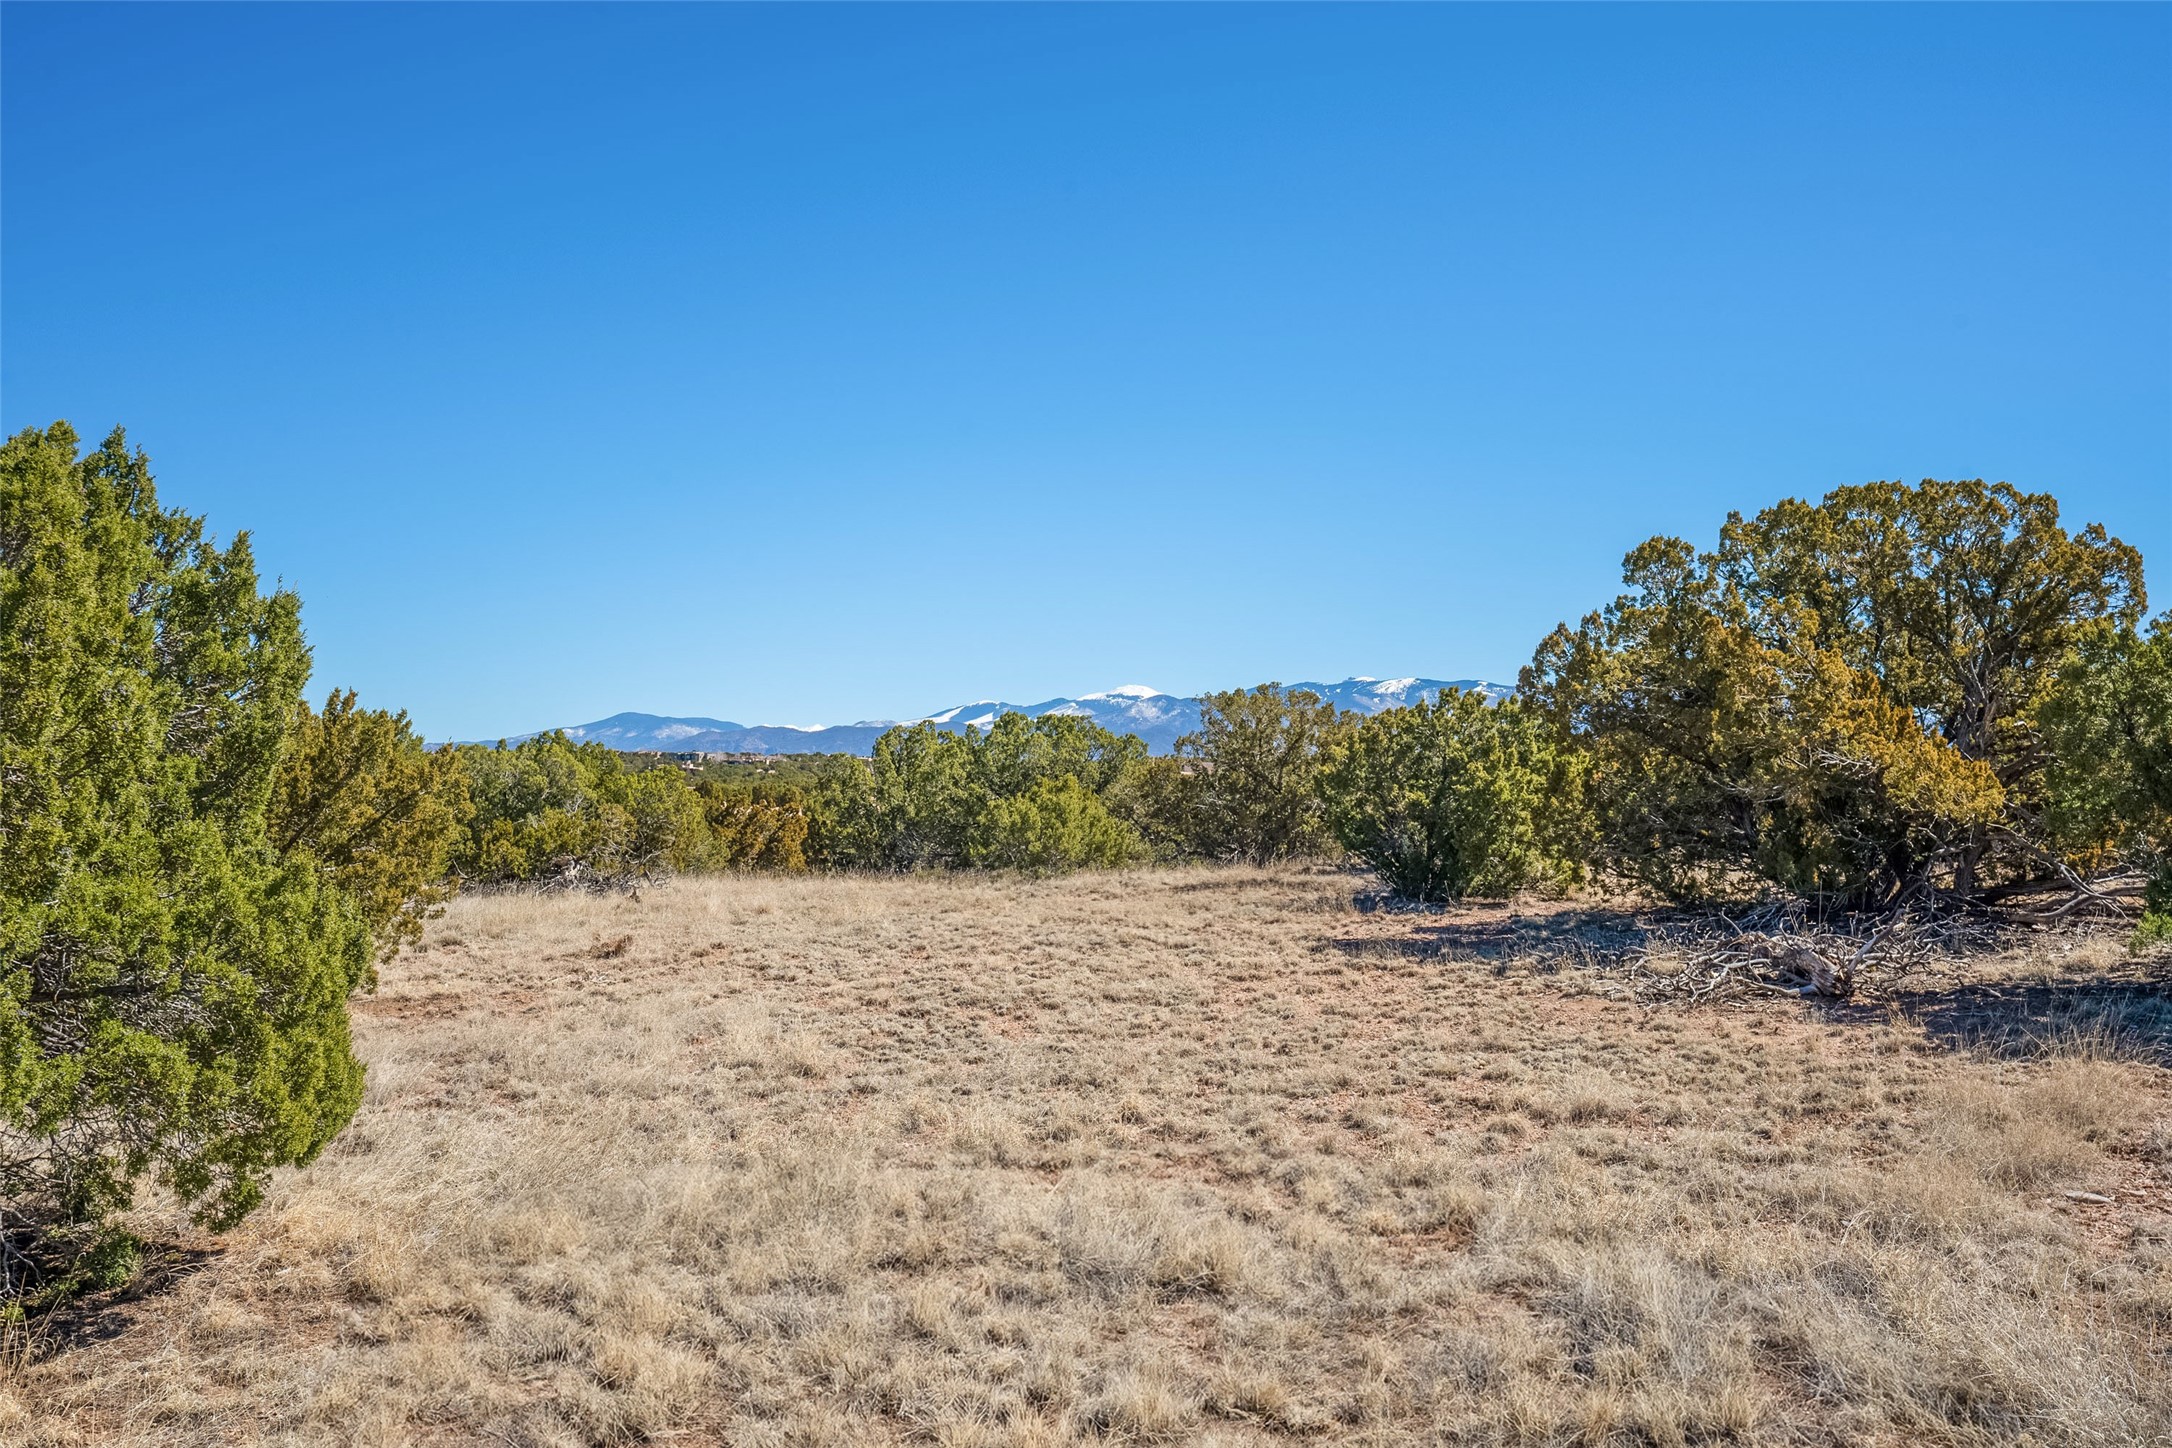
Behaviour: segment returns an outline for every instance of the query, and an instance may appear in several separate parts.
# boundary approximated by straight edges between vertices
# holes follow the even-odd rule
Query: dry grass
[[[199,1267],[104,1315],[105,1336],[0,1375],[0,1439],[12,1443],[1220,1443],[2142,1443],[2172,1433],[2172,1097],[2164,1068],[2103,1031],[2014,1052],[1953,1045],[1905,1014],[1776,1001],[1695,1013],[1609,1001],[1603,974],[1546,968],[1501,942],[1501,917],[1360,913],[1347,876],[1202,870],[1025,883],[978,879],[695,880],[629,898],[465,899],[358,1009],[369,1101],[347,1134]]]

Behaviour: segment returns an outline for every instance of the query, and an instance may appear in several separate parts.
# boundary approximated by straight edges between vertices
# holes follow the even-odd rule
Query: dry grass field
[[[369,1099],[347,1134],[238,1231],[214,1243],[145,1216],[174,1248],[144,1287],[69,1324],[0,1380],[0,1439],[12,1444],[601,1444],[1534,1443],[2133,1444],[2172,1439],[2172,1101],[2164,1000],[2102,939],[2052,936],[1880,1001],[1839,1007],[1775,998],[1697,1009],[1636,1005],[1605,972],[1554,957],[1553,941],[1610,926],[1540,906],[1434,915],[1359,909],[1360,879],[1324,871],[1199,870],[1027,882],[980,878],[690,880],[624,897],[465,898],[357,1009]]]

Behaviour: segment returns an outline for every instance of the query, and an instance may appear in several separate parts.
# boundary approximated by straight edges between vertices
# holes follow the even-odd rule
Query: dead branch
[[[1640,1000],[1700,1004],[1745,991],[1763,991],[1805,997],[1849,999],[1874,980],[1882,985],[1901,978],[1938,955],[1985,947],[1998,932],[1979,918],[1917,906],[1833,923],[1808,923],[1784,906],[1766,906],[1741,918],[1711,917],[1655,931],[1644,943],[1619,957],[1619,968]]]

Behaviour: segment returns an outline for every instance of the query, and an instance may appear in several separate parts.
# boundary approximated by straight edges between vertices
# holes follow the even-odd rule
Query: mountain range
[[[1143,685],[1128,685],[1102,692],[1025,704],[983,699],[905,721],[878,720],[831,726],[746,725],[705,717],[669,717],[630,712],[562,729],[573,740],[599,742],[622,751],[753,753],[870,753],[875,740],[894,724],[928,722],[952,730],[988,725],[1001,713],[1015,712],[1034,717],[1058,713],[1086,717],[1117,733],[1138,735],[1156,755],[1170,752],[1179,737],[1198,729],[1198,699],[1167,694]],[[1433,696],[1450,687],[1501,699],[1512,688],[1482,680],[1381,679],[1354,677],[1335,684],[1300,682],[1287,687],[1311,691],[1341,708],[1371,714]],[[520,735],[509,741],[517,743],[534,735]]]

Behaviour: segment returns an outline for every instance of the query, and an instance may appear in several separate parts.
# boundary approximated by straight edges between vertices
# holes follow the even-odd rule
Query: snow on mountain
[[[1300,683],[1289,687],[1311,691],[1339,707],[1369,714],[1431,698],[1447,688],[1480,693],[1490,700],[1499,700],[1514,692],[1512,687],[1475,679],[1444,681],[1411,677],[1386,680],[1361,677],[1347,679],[1338,684]]]
[[[575,741],[604,743],[621,750],[682,749],[698,747],[680,742],[713,733],[735,731],[745,727],[733,722],[699,717],[675,718],[628,712],[589,724],[570,727],[562,731]]]
[[[873,720],[838,726],[773,725],[747,726],[706,718],[676,718],[624,712],[601,721],[564,729],[569,738],[601,742],[623,751],[754,753],[870,753],[875,739],[892,726],[890,721]],[[1085,717],[1117,733],[1138,735],[1156,755],[1171,752],[1177,739],[1198,729],[1199,707],[1197,699],[1170,695],[1144,685],[1128,684],[1104,691],[1022,705],[984,698],[904,722],[927,722],[948,730],[989,727],[1000,714],[1014,712],[1036,717],[1052,714]],[[1513,692],[1511,687],[1475,679],[1446,681],[1411,677],[1385,680],[1356,676],[1334,684],[1300,682],[1285,686],[1291,690],[1307,690],[1340,708],[1368,714],[1403,706],[1453,687],[1498,700]]]
[[[751,727],[728,721],[698,717],[678,718],[636,713],[622,713],[593,723],[566,727],[561,731],[577,742],[600,742],[623,752],[659,751],[666,752],[778,753],[831,752],[869,753],[874,740],[890,725],[888,721],[871,721],[843,726],[774,725]],[[520,743],[536,734],[512,736],[505,742]]]
[[[978,700],[943,711],[912,722],[924,722],[961,728],[969,726],[984,726],[999,714],[1007,712],[1025,712],[1023,707],[992,700]]]
[[[1087,718],[1117,733],[1137,734],[1157,753],[1167,753],[1179,736],[1197,727],[1197,702],[1168,695],[1143,685],[1127,685],[1116,689],[1070,698],[1058,698],[1026,705],[985,702],[931,717],[931,721],[951,728],[973,723],[985,728],[1000,713],[1015,712],[1031,717],[1063,715]]]

